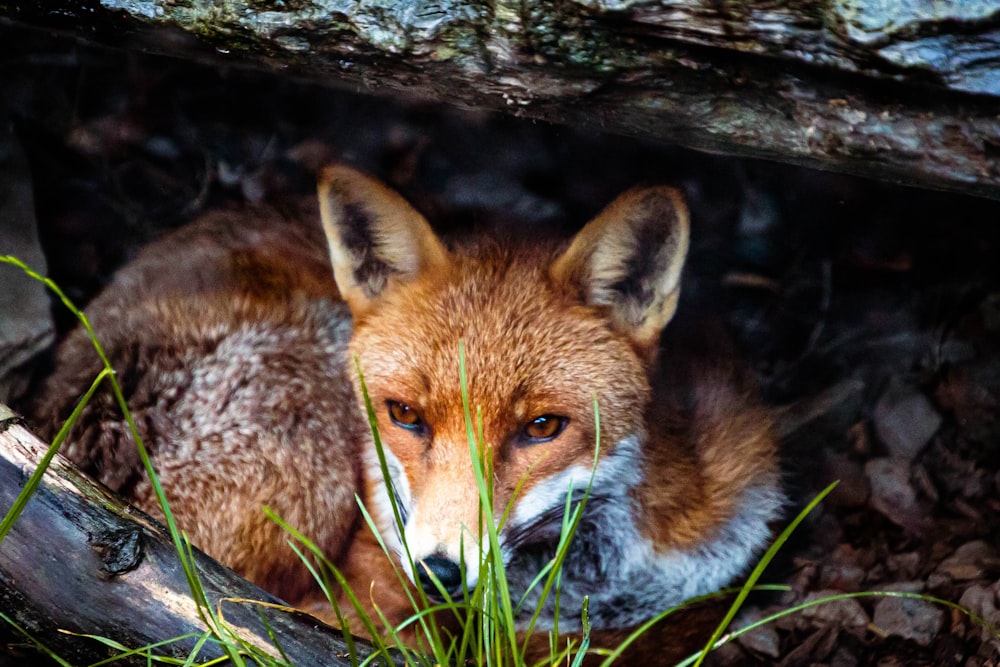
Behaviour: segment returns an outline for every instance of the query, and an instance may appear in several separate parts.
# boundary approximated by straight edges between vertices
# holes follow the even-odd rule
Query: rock
[[[924,591],[926,587],[925,583],[922,581],[897,581],[885,584],[880,587],[881,590],[893,592],[914,593],[920,593]]]
[[[910,482],[910,466],[907,461],[899,459],[877,458],[869,461],[865,466],[865,473],[868,478],[871,490],[870,506],[890,520],[915,534],[921,533],[924,522],[924,517],[918,505],[915,491]]]
[[[930,603],[922,600],[910,598],[886,597],[876,603],[873,616],[873,623],[888,635],[893,635],[912,640],[922,646],[930,646],[944,625],[944,612]]]
[[[828,560],[822,565],[818,585],[822,588],[836,590],[843,592],[852,592],[860,590],[866,575],[866,569],[863,563],[859,562],[860,553],[848,544],[840,544],[835,549]]]
[[[801,612],[804,617],[817,620],[823,625],[829,625],[834,624],[843,627],[865,627],[869,622],[869,617],[858,600],[854,598],[846,598],[821,603],[815,606],[806,608]],[[830,590],[809,592],[805,601],[810,602],[838,595],[842,591]]]
[[[859,662],[857,657],[844,647],[838,647],[830,658],[829,667],[857,667]]]
[[[982,540],[975,540],[962,545],[950,556],[942,561],[936,570],[936,574],[940,574],[956,581],[964,581],[991,576],[1000,566],[1000,555],[994,547]]]
[[[935,396],[943,410],[950,411],[966,435],[975,441],[988,442],[995,441],[1000,429],[1000,420],[997,415],[1000,404],[1000,363],[997,359],[997,352],[1000,348],[995,334],[978,344],[978,355],[974,359],[950,366],[936,389]]]
[[[874,425],[877,434],[893,456],[912,461],[928,442],[941,425],[942,418],[924,394],[914,387],[892,383],[878,400],[874,413]]]
[[[908,553],[892,554],[885,559],[886,568],[896,580],[906,579],[910,579],[916,576],[924,562],[922,555],[916,552],[906,552]]]
[[[777,665],[792,667],[800,665],[806,665],[825,662],[826,656],[830,654],[837,643],[840,635],[839,629],[831,627],[822,627],[798,642],[784,657]]]
[[[737,644],[737,642],[728,642],[711,651],[711,658],[712,664],[721,667],[738,667],[747,663],[747,655]]]
[[[745,648],[757,654],[761,654],[773,658],[777,658],[781,655],[780,640],[774,623],[766,623],[740,636],[737,641]],[[763,618],[764,614],[760,609],[752,608],[742,615],[742,621],[740,625],[744,627]]]
[[[1000,628],[1000,608],[998,608],[998,592],[1000,592],[1000,581],[988,587],[973,585],[966,590],[958,601],[961,606],[980,617],[995,628]],[[974,624],[974,628],[978,628],[983,641],[992,641],[1000,651],[1000,641],[986,628],[980,626],[970,619],[968,622]]]

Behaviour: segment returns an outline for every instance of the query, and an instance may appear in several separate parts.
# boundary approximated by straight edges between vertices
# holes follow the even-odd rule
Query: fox
[[[279,207],[214,211],[144,247],[85,310],[114,368],[178,524],[198,548],[285,601],[335,623],[339,620],[282,529],[261,510],[264,505],[318,545],[370,611],[377,609],[391,625],[414,615],[407,586],[437,600],[475,588],[490,552],[483,521],[494,521],[511,597],[519,601],[516,626],[581,634],[583,605],[593,631],[614,634],[639,625],[671,606],[717,590],[737,578],[766,546],[784,505],[774,411],[763,404],[733,354],[698,358],[670,337],[690,236],[690,215],[682,193],[666,185],[636,187],[620,195],[568,240],[546,243],[488,237],[444,239],[405,197],[373,177],[348,165],[334,163],[318,174],[318,197]],[[162,515],[131,436],[111,392],[98,392],[84,409],[61,453],[147,514]],[[50,438],[102,367],[83,329],[68,333],[24,414]],[[580,519],[563,560],[559,604],[532,583],[557,553],[567,502],[582,502]],[[481,457],[493,515],[487,517],[470,447]],[[376,531],[361,517],[365,507]]]

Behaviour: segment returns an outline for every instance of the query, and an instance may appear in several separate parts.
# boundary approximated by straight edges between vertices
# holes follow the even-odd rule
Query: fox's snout
[[[463,573],[460,565],[445,555],[433,554],[416,562],[417,582],[425,593],[432,598],[441,598],[441,589],[454,599],[462,594]]]
[[[382,536],[398,558],[411,582],[431,597],[440,600],[442,590],[453,598],[462,598],[463,583],[470,590],[474,588],[479,577],[479,564],[488,545],[481,537],[478,528],[483,522],[481,503],[473,476],[468,468],[472,464],[461,455],[429,465],[430,457],[419,457],[426,468],[417,470],[401,461],[392,449],[386,447],[383,451],[391,481],[387,484],[377,459],[371,450],[366,452],[371,485],[369,494]],[[394,496],[399,512],[400,523],[396,522],[389,495]],[[440,446],[438,452],[460,452],[461,448]]]
[[[488,547],[487,541],[480,538],[475,527],[476,522],[468,517],[461,516],[462,503],[453,500],[448,508],[446,498],[432,496],[421,499],[411,508],[412,512],[402,531],[405,546],[396,543],[395,548],[411,581],[431,597],[442,599],[441,589],[452,597],[462,598],[463,585],[470,590],[475,587],[480,574],[479,566]],[[479,502],[469,503],[470,511],[479,512]],[[412,570],[408,561],[407,552],[412,559]]]

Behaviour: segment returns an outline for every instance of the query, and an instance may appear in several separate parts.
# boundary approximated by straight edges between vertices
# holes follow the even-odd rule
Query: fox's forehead
[[[457,255],[448,275],[431,275],[387,291],[379,307],[358,324],[352,345],[372,390],[399,392],[398,399],[426,403],[422,408],[453,401],[459,394],[459,346],[461,342],[470,397],[474,404],[501,405],[519,420],[542,404],[553,410],[589,410],[594,395],[605,393],[619,376],[642,376],[642,368],[626,341],[615,333],[600,311],[582,304],[578,296],[550,282],[543,257],[531,253],[491,249],[487,255]]]

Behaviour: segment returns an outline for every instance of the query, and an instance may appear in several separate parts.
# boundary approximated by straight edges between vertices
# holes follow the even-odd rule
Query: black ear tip
[[[349,193],[374,180],[372,177],[355,168],[343,163],[331,163],[320,169],[318,179],[320,191],[329,194],[336,192]]]
[[[658,186],[641,190],[637,198],[636,209],[641,212],[641,220],[646,223],[676,227],[687,227],[689,214],[685,197],[679,190],[668,186]]]
[[[326,165],[320,169],[318,178],[321,183],[329,183],[338,179],[344,168],[344,166],[338,163],[334,163]]]

